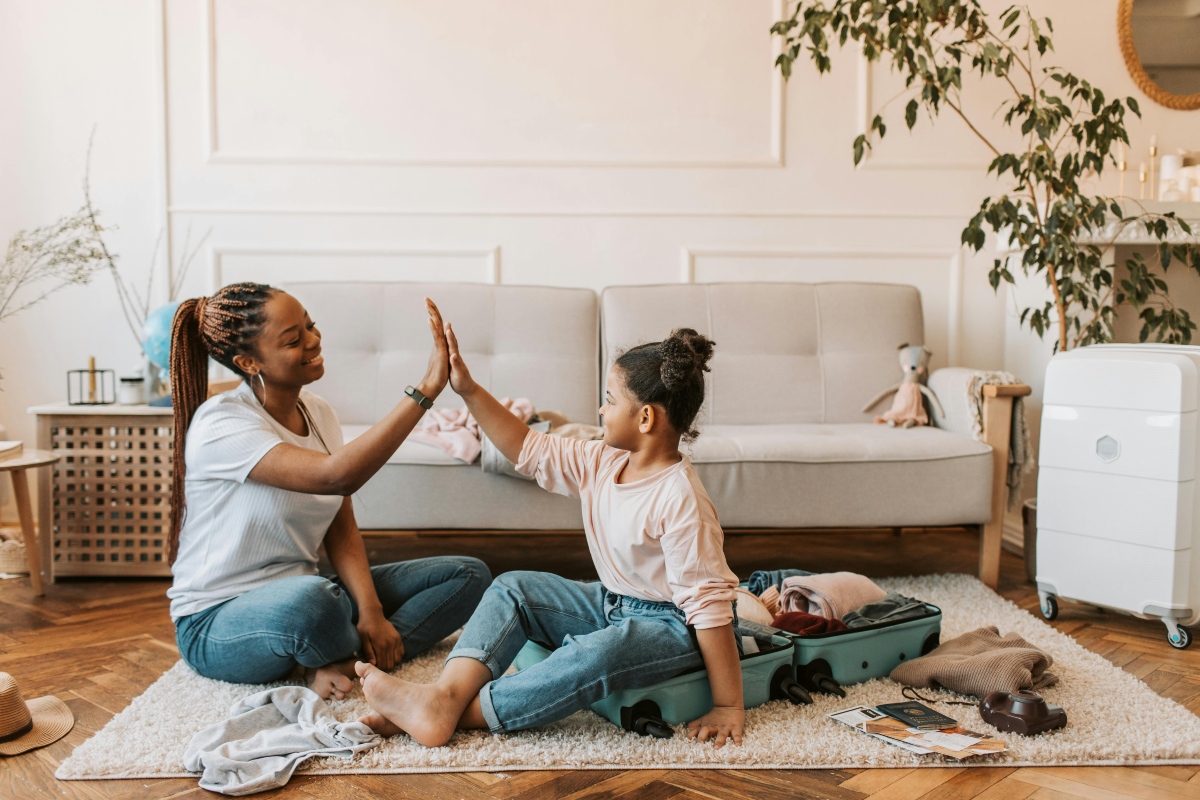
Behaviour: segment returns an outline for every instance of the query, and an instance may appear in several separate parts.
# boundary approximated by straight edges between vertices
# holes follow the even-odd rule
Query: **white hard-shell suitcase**
[[[1200,346],[1150,345],[1093,345],[1056,355],[1047,367],[1038,461],[1037,583],[1043,616],[1055,619],[1060,597],[1163,621],[1172,647],[1186,648],[1193,638],[1186,627],[1200,621],[1200,553],[1192,554],[1200,545],[1196,471],[1200,434],[1197,423],[1200,388]]]

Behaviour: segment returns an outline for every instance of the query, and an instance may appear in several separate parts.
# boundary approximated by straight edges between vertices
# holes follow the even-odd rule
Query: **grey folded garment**
[[[483,472],[491,474],[499,474],[527,481],[533,481],[534,477],[525,475],[517,471],[515,465],[507,459],[481,430],[480,438],[481,444],[480,462]],[[532,421],[527,425],[533,430],[545,433],[550,432],[551,424],[547,419],[540,421]]]
[[[603,439],[604,433],[602,427],[588,424],[571,422],[562,412],[538,410],[528,425],[531,429],[551,435],[582,441],[592,441]],[[480,436],[481,446],[480,460],[483,471],[490,474],[500,474],[527,481],[535,481],[534,477],[521,474],[516,469],[514,464],[507,459],[481,430]]]
[[[928,614],[925,602],[904,596],[891,590],[884,598],[867,604],[844,615],[842,620],[848,628],[859,628],[882,622],[903,619],[923,617]]]
[[[1053,662],[1053,658],[1014,633],[1001,637],[996,626],[987,626],[945,642],[927,655],[900,664],[889,675],[892,680],[905,685],[921,688],[944,688],[963,694],[984,697],[994,691],[1039,690],[1058,682],[1058,677],[1047,671]]]
[[[230,718],[198,732],[188,744],[183,757],[184,768],[191,772],[202,772],[199,787],[228,795],[245,795],[280,787],[286,784],[297,767],[314,756],[332,756],[347,759],[360,752],[377,746],[382,739],[362,722],[338,722],[324,701],[306,687],[287,686],[264,691],[241,700],[230,709]]]

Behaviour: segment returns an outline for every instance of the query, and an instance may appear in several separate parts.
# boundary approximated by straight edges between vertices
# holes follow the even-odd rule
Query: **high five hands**
[[[431,332],[434,340],[434,348],[431,354],[426,379],[438,379],[437,389],[440,393],[448,381],[455,392],[463,397],[469,394],[477,387],[461,355],[458,342],[451,324],[443,321],[440,311],[435,303],[429,298],[425,298]]]

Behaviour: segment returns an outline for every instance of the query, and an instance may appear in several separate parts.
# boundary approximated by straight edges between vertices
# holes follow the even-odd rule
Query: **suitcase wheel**
[[[1057,618],[1059,611],[1059,604],[1057,598],[1053,595],[1046,595],[1042,600],[1040,606],[1041,613],[1045,619],[1051,621]]]
[[[827,661],[819,659],[801,667],[797,676],[804,688],[810,691],[836,695],[842,698],[846,697],[845,691],[831,675],[832,670]]]
[[[928,635],[922,644],[921,653],[922,656],[927,655],[939,646],[940,642],[940,632],[933,632]]]
[[[661,710],[657,704],[649,700],[643,700],[630,707],[622,707],[620,714],[622,728],[640,735],[663,739],[669,739],[673,737],[674,729],[661,718]]]
[[[790,667],[786,666],[779,668],[773,676],[770,695],[771,699],[786,699],[795,705],[805,705],[813,703],[811,696],[805,688],[792,677]]]
[[[1167,638],[1168,642],[1173,648],[1182,650],[1188,647],[1192,641],[1192,636],[1190,631],[1185,627],[1176,625],[1173,630],[1168,629],[1168,633]]]
[[[831,676],[825,675],[817,675],[816,680],[818,691],[828,694],[837,695],[838,697],[845,698],[846,694],[843,688]]]
[[[639,718],[635,722],[635,730],[641,735],[662,739],[669,739],[673,737],[674,731],[672,727],[660,719],[648,718]]]

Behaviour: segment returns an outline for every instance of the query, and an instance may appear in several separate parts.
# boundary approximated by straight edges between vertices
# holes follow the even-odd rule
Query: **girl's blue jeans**
[[[645,601],[614,594],[597,582],[579,582],[542,572],[516,571],[500,575],[487,591],[447,660],[462,657],[475,659],[489,668],[494,679],[480,690],[481,712],[493,734],[544,725],[586,708],[617,690],[646,688],[687,670],[703,666],[702,657],[682,611],[672,604]],[[554,651],[546,660],[516,674],[504,674],[527,640]]]
[[[198,673],[209,678],[239,683],[262,683],[283,678],[298,664],[312,669],[356,656],[362,643],[356,630],[359,609],[341,581],[313,575],[281,579],[176,621],[177,641],[182,658]],[[371,575],[385,614],[402,638],[406,660],[420,654],[466,623],[492,579],[485,563],[470,557],[433,557],[370,567]]]

